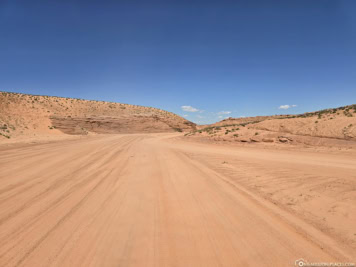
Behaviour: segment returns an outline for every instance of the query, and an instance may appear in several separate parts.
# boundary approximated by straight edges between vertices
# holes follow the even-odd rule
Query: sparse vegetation
[[[2,133],[0,133],[0,135],[8,139],[10,139],[10,136]]]
[[[344,111],[344,115],[348,117],[353,117],[352,113],[349,112],[349,109],[345,109]]]

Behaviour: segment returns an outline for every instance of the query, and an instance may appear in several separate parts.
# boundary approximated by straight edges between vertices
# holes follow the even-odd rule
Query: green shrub
[[[10,136],[8,135],[6,135],[2,133],[0,133],[0,135],[6,137],[4,138],[10,139]]]

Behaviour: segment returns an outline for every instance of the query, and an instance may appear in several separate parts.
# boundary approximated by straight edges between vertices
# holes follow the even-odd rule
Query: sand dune
[[[111,133],[125,133],[178,132],[195,129],[195,124],[173,113],[158,109],[149,107],[101,101],[93,101],[69,98],[44,96],[38,96],[14,93],[0,92],[0,142],[12,142],[20,140],[45,140],[62,139],[70,137],[90,134]]]
[[[244,118],[229,118],[210,125],[199,126],[198,129],[192,131],[186,134],[187,137],[209,141],[217,142],[221,141],[249,143],[260,143],[298,145],[306,145],[339,148],[356,148],[356,105],[351,105],[343,107],[296,115],[261,116]]]

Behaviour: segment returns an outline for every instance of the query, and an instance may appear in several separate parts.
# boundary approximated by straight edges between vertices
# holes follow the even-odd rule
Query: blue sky
[[[179,114],[197,123],[210,123],[229,116],[233,117],[292,113],[298,113],[356,103],[356,1],[331,0],[249,1],[184,1],[104,1],[87,0],[83,1],[30,1],[0,0],[0,90],[26,93],[51,95],[120,102],[161,108]]]

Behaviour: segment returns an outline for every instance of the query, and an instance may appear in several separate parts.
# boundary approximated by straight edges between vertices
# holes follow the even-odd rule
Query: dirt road
[[[230,266],[294,266],[295,260],[302,258],[310,262],[356,262],[355,200],[356,196],[356,166],[354,156],[286,151],[269,151],[265,149],[234,148],[185,142],[167,135],[120,135],[102,136],[78,140],[24,146],[0,147],[0,266]]]

